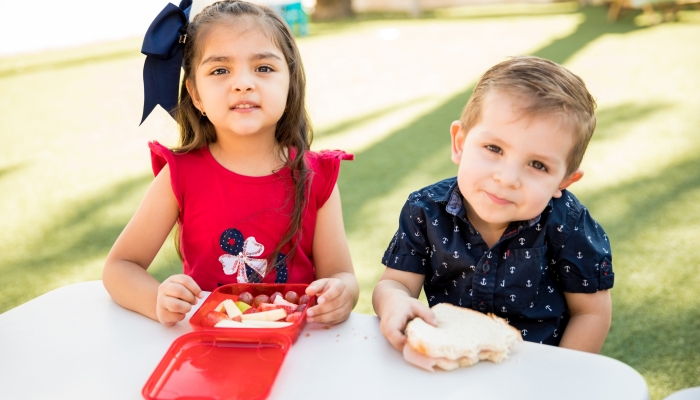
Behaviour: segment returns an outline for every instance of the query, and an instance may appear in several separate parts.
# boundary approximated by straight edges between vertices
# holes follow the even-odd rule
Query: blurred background
[[[481,72],[510,55],[532,54],[559,62],[583,78],[598,102],[598,127],[584,159],[585,179],[571,187],[609,234],[612,243],[615,273],[613,325],[602,353],[626,363],[644,375],[654,400],[686,387],[700,386],[700,281],[697,267],[700,263],[700,7],[692,1],[616,0],[596,3],[548,1],[526,3],[497,0],[323,0],[298,2],[268,1],[285,15],[296,34],[308,77],[308,105],[315,127],[314,149],[341,148],[356,155],[356,161],[343,163],[340,180],[347,234],[362,293],[356,312],[372,314],[371,291],[383,268],[379,261],[396,228],[399,210],[410,191],[457,173],[450,159],[449,123],[457,118]],[[149,23],[165,4],[162,0],[123,0],[115,3],[80,0],[23,2],[0,0],[4,37],[0,45],[0,313],[58,287],[82,281],[99,279],[107,252],[135,210],[152,179],[147,141],[156,140],[171,146],[178,140],[175,122],[159,107],[141,126],[143,57],[139,47]],[[149,270],[159,281],[182,269],[169,239]]]

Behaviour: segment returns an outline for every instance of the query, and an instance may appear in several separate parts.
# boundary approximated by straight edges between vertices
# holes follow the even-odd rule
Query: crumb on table
[[[327,326],[323,326],[323,329],[327,330],[330,329],[330,326],[326,325]]]

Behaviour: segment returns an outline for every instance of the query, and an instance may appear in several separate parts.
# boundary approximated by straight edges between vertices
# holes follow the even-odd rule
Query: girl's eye
[[[487,145],[486,147],[489,151],[500,154],[502,153],[502,149],[500,147],[493,145]]]
[[[530,165],[534,168],[538,170],[540,170],[546,172],[548,171],[547,167],[542,163],[538,161],[532,161]]]
[[[212,73],[212,75],[219,75],[228,73],[228,71],[226,69],[222,68],[217,68],[219,69],[215,69]]]
[[[268,72],[272,72],[274,71],[271,67],[267,66],[261,66],[257,68],[258,73],[259,72],[268,73]]]

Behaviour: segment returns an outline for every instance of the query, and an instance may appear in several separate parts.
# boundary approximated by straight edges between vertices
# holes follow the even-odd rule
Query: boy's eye
[[[532,161],[530,165],[534,168],[538,170],[545,171],[545,172],[548,171],[547,167],[542,163],[538,161]]]
[[[217,68],[219,69],[215,69],[212,73],[212,75],[219,75],[228,73],[228,71],[226,69],[222,68]]]
[[[490,151],[500,154],[502,153],[502,149],[500,147],[493,145],[487,145],[486,148]]]
[[[275,71],[271,68],[272,67],[267,66],[261,66],[257,68],[257,72],[261,72],[266,73]]]

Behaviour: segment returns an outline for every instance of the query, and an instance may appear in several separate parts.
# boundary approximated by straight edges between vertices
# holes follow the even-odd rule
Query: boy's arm
[[[418,316],[430,324],[437,325],[433,312],[428,307],[418,299],[424,280],[424,275],[394,269],[386,268],[373,292],[373,307],[380,320],[380,329],[383,335],[390,343],[395,348],[402,352],[406,339],[404,332],[407,322]]]
[[[573,293],[565,292],[565,297],[571,313],[570,320],[565,330],[560,343],[560,347],[589,352],[594,353],[599,353],[602,348],[611,325],[612,307],[612,302],[609,290],[600,290],[595,293]]]

